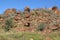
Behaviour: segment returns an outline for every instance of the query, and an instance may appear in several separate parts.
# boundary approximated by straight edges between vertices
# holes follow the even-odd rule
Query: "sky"
[[[18,10],[22,10],[27,6],[28,6],[32,9],[37,8],[50,8],[54,6],[57,6],[60,10],[60,0],[0,0],[0,14],[4,12],[6,9],[11,8],[16,8]]]

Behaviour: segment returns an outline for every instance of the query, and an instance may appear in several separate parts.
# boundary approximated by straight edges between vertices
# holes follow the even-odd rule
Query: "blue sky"
[[[31,9],[36,8],[45,8],[43,7],[48,8],[55,6],[57,6],[60,10],[60,0],[0,0],[0,14],[4,12],[6,9],[11,8],[16,8],[18,10],[23,10],[25,6],[29,6]]]

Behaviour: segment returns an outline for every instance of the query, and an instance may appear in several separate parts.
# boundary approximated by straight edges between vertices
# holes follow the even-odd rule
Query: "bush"
[[[12,29],[13,25],[13,21],[11,19],[7,19],[5,22],[6,27],[5,25],[5,31],[9,31],[11,27]]]
[[[40,23],[38,26],[38,31],[43,31],[45,28],[45,24],[44,23]]]

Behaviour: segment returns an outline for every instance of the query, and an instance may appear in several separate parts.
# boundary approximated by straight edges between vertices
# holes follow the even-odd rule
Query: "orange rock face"
[[[0,21],[3,21],[4,20],[1,16],[0,19]]]
[[[25,26],[29,27],[31,25],[29,24],[31,23],[28,22],[24,23],[24,25]]]
[[[59,9],[55,6],[53,7],[52,8],[53,11],[55,11]]]
[[[23,11],[27,11],[30,12],[30,8],[29,7],[25,7],[25,10]]]
[[[13,9],[8,9],[5,11],[5,15],[9,15],[11,13],[16,13],[16,9],[12,8]]]
[[[60,13],[60,9],[59,11],[57,7],[52,7],[52,9],[55,13],[59,15]]]
[[[25,14],[26,19],[27,18],[31,17],[30,16],[29,12],[28,14]]]
[[[17,21],[21,19],[20,17],[16,15],[16,16],[13,18]]]
[[[21,12],[19,9],[17,12],[18,15],[22,13]]]

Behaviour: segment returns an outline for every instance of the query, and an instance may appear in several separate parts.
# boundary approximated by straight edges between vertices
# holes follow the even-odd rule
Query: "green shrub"
[[[45,27],[45,24],[44,23],[40,23],[38,26],[38,31],[43,31]]]
[[[11,19],[7,19],[5,22],[6,27],[5,25],[5,31],[9,31],[11,27],[12,29],[13,25],[13,21]]]

